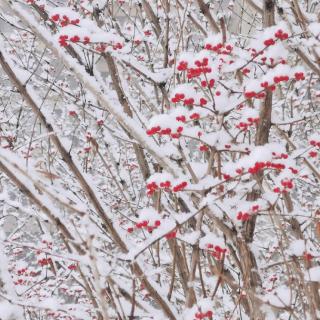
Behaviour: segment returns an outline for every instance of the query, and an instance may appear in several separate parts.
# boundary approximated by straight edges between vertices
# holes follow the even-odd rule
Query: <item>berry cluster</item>
[[[221,260],[223,258],[227,251],[227,249],[222,248],[218,245],[215,245],[210,243],[206,245],[207,250],[208,248],[208,253],[212,256],[218,260]]]
[[[58,14],[56,14],[51,16],[51,20],[56,23],[60,23],[61,27],[64,27],[70,24],[74,25],[78,25],[80,23],[80,19],[70,19],[68,16],[64,15],[62,17]]]
[[[245,91],[245,93],[244,94],[247,99],[253,99],[251,98],[261,99],[265,97],[266,96],[265,92],[261,92],[249,91]]]
[[[38,260],[38,264],[43,267],[43,266],[50,265],[48,264],[52,263],[52,259],[50,258],[43,258]]]
[[[285,193],[292,189],[294,186],[294,185],[291,179],[285,179],[281,181],[281,184],[283,188],[277,187],[276,187],[272,190],[276,193]]]
[[[206,318],[212,318],[213,314],[214,313],[210,310],[204,313],[205,312],[199,312],[195,314],[195,318],[197,319],[201,319],[199,320]]]
[[[266,47],[274,45],[275,43],[274,39],[270,38],[266,40],[265,39],[264,44]]]
[[[97,45],[96,44],[95,49],[96,51],[101,53],[106,51],[107,47],[108,49],[109,44],[103,43],[101,43]],[[112,49],[115,51],[119,49],[122,49],[123,47],[124,46],[120,43],[115,43],[113,44],[112,45]]]
[[[68,41],[73,42],[71,43],[76,43],[81,42],[85,45],[90,43],[90,38],[88,36],[84,36],[82,40],[81,39],[78,35],[75,35],[69,38],[69,36],[67,35],[60,35],[59,38],[59,42],[60,46],[64,47],[68,46]]]
[[[177,121],[185,123],[186,122],[186,118],[183,114],[182,116],[177,116],[176,119]]]
[[[195,78],[201,76],[201,74],[207,74],[212,72],[212,69],[209,67],[205,66],[201,66],[196,68],[191,68],[187,70],[187,78],[190,79]],[[206,59],[205,57],[204,59]]]
[[[308,262],[310,262],[314,257],[312,254],[306,251],[305,251],[303,255],[304,260]]]
[[[279,154],[275,153],[277,152],[272,152],[272,155],[274,159],[286,159],[288,158],[288,154],[283,153]]]
[[[295,76],[295,80],[299,81],[300,80],[305,80],[305,76],[303,72],[297,72],[293,75]]]
[[[283,30],[282,29],[278,29],[275,33],[276,34],[274,34],[276,38],[283,41],[284,40],[288,39],[288,33],[283,32]]]
[[[208,80],[209,81],[205,80],[201,81],[201,85],[203,88],[207,87],[212,88],[214,87],[215,81],[214,79],[212,79]]]
[[[276,89],[275,83],[276,84],[278,84],[282,82],[288,82],[291,78],[287,75],[278,75],[273,77],[273,83],[269,83],[268,81],[264,81],[260,83],[260,85],[264,90],[273,91]],[[250,99],[255,98],[260,99],[265,97],[265,92],[245,91],[244,96],[248,99]],[[305,80],[305,76],[303,72],[296,72],[294,75],[294,79],[298,81],[301,80]]]
[[[20,275],[26,274],[27,270],[27,268],[22,268],[18,270],[17,269],[17,274]]]
[[[179,94],[181,93],[176,93],[175,96],[170,100],[174,103],[177,103],[181,101],[185,98],[185,95],[183,93]]]
[[[214,45],[207,43],[206,45],[205,43],[204,49],[215,52],[215,53],[225,55],[230,55],[233,49],[233,47],[229,44],[225,45],[221,43]]]
[[[178,192],[184,190],[186,188],[187,184],[187,182],[183,181],[185,182],[182,182],[174,187],[173,187],[172,191],[174,192]]]
[[[177,233],[176,229],[175,231],[170,232],[165,235],[166,239],[172,239],[176,238]]]
[[[250,128],[249,127],[256,125],[259,121],[259,117],[254,118],[252,117],[248,117],[247,120],[249,122],[240,122],[240,123],[236,125],[236,129],[237,128],[241,130],[246,131]]]
[[[282,41],[286,40],[287,38],[288,40],[288,34],[282,31],[284,30],[280,29],[276,31],[274,35],[276,39],[278,39]],[[264,41],[264,45],[267,47],[274,45],[276,42],[273,38],[269,38]]]
[[[209,147],[206,145],[200,145],[199,149],[200,151],[205,152],[209,151]]]
[[[194,63],[196,67],[194,67],[188,68],[188,62],[184,61],[185,60],[180,61],[177,67],[177,70],[180,71],[187,71],[187,78],[190,79],[197,77],[198,77],[202,74],[207,74],[212,72],[212,70],[209,66],[208,68],[209,59],[205,57],[201,60],[203,61],[197,60]]]
[[[241,212],[243,211],[238,212],[236,219],[244,222],[247,221],[251,218],[252,214],[256,214],[259,210],[259,205],[253,205],[250,210],[246,212]]]
[[[179,71],[183,71],[187,70],[188,66],[188,62],[184,61],[180,61],[177,67],[178,72]]]
[[[136,228],[132,227],[127,228],[127,232],[130,233],[131,233],[136,229],[137,230],[145,228],[149,233],[152,233],[153,230],[157,228],[161,225],[161,221],[160,220],[156,220],[153,224],[150,224],[150,222],[146,220],[144,220],[144,221],[136,223],[135,226],[135,227]]]
[[[172,188],[172,185],[170,181],[164,181],[166,182],[161,182],[159,185],[155,182],[151,182],[146,185],[147,191],[147,195],[152,196],[157,190],[162,189],[166,191],[170,191],[177,192],[181,191],[185,189],[187,185],[187,182],[185,181],[177,185]]]
[[[68,269],[71,270],[76,270],[76,268],[77,268],[75,264],[72,264],[68,266]]]
[[[313,158],[316,158],[318,156],[320,149],[320,141],[312,140],[311,141],[310,139],[309,144],[313,147],[317,149],[314,149],[309,152],[309,156]],[[315,150],[319,149],[318,150],[318,151]]]
[[[289,81],[289,76],[285,75],[281,75],[279,76],[275,76],[273,79],[274,83],[277,84],[281,82],[285,82]]]
[[[281,170],[285,169],[285,165],[280,163],[274,163],[270,161],[265,161],[267,162],[256,162],[254,166],[249,168],[248,171],[248,173],[252,174],[256,174],[257,173],[261,170],[266,169],[264,168],[269,168],[277,170]]]
[[[16,282],[15,280],[14,283],[16,285],[22,285],[26,284],[26,281],[20,278],[20,280],[19,278]]]
[[[176,139],[180,137],[182,132],[184,128],[181,126],[177,127],[176,132],[173,132],[171,128],[163,128],[162,130],[160,126],[156,126],[151,128],[146,131],[147,135],[151,136],[156,134],[161,135],[167,135],[171,137],[172,138]]]
[[[146,187],[148,191],[147,190],[147,195],[150,196],[154,194],[154,191],[155,193],[158,189],[158,185],[154,182],[150,182],[152,183],[148,183]]]

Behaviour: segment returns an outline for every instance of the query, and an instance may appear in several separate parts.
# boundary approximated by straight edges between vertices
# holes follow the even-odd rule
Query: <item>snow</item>
[[[311,268],[306,271],[305,272],[305,280],[307,281],[316,282],[320,282],[320,266],[316,266]]]
[[[24,319],[23,315],[23,311],[18,306],[8,303],[10,302],[5,301],[1,301],[0,304],[0,309],[1,319],[4,320],[10,320],[14,319],[17,320]]]
[[[158,2],[118,1],[100,11],[101,28],[92,16],[94,6],[104,7],[105,1],[82,1],[79,7],[51,8],[53,2],[44,3],[49,15],[58,14],[80,19],[79,24],[63,27],[51,21],[44,23],[30,4],[21,5],[2,0],[14,9],[11,21],[17,25],[0,46],[2,55],[21,83],[29,80],[25,88],[36,105],[33,112],[4,74],[0,83],[2,114],[1,118],[0,165],[11,170],[24,187],[25,195],[5,173],[1,180],[0,203],[3,215],[0,219],[0,279],[3,283],[4,302],[0,302],[0,317],[20,319],[18,305],[39,311],[39,317],[46,318],[46,312],[53,311],[61,317],[89,320],[96,316],[86,288],[90,288],[100,310],[111,318],[118,317],[114,303],[124,319],[132,312],[131,296],[135,289],[135,316],[147,319],[198,319],[200,312],[214,311],[213,320],[231,316],[250,320],[253,316],[243,308],[243,300],[236,297],[250,272],[257,272],[264,284],[249,293],[263,302],[261,310],[267,313],[266,319],[287,319],[294,300],[296,318],[304,317],[301,306],[304,293],[297,295],[295,287],[290,288],[285,261],[297,256],[306,283],[320,281],[318,262],[319,254],[316,232],[319,202],[317,182],[319,157],[309,157],[308,152],[319,148],[310,144],[311,139],[318,141],[318,113],[314,110],[320,100],[317,79],[308,65],[304,65],[294,48],[303,48],[310,60],[318,50],[318,23],[316,15],[301,5],[304,16],[308,18],[308,37],[302,37],[303,30],[288,7],[283,7],[288,19],[268,28],[261,28],[260,18],[255,20],[246,34],[229,31],[231,10],[237,12],[241,2],[231,2],[226,10],[227,43],[232,46],[232,52],[218,53],[203,49],[203,44],[215,45],[222,42],[222,34],[218,33],[205,39],[193,22],[197,22],[210,35],[210,25],[199,10],[197,1],[170,5],[168,43],[166,48],[166,10]],[[269,142],[262,146],[256,146],[257,122],[243,131],[238,124],[260,116],[265,99],[246,98],[245,91],[266,92],[260,82],[273,83],[278,76],[288,76],[288,80],[280,81],[272,95],[272,125],[269,135]],[[122,89],[133,113],[132,117],[126,114],[115,90],[103,56],[96,51],[98,43],[105,43],[117,67]],[[93,64],[93,77],[58,43],[59,35],[90,37],[91,43],[69,43],[85,64]],[[176,69],[181,61],[187,61],[189,67],[206,57],[212,72],[192,78]],[[223,263],[226,278],[221,280],[232,289],[226,291],[224,285],[217,286],[220,277],[211,268],[219,268],[219,258],[207,260],[215,247],[234,249],[224,256]],[[250,225],[236,218],[240,210],[257,216],[253,241],[239,243]],[[182,279],[181,260],[174,262],[174,250],[179,249],[190,271],[193,260],[192,252],[200,251],[195,272]],[[268,161],[283,164],[285,169],[265,169],[255,175],[247,171],[257,163]],[[257,267],[250,270],[239,265],[235,255],[241,260],[245,249],[256,258]],[[156,134],[152,136],[146,130],[158,126],[176,131],[181,126],[184,132],[178,137]],[[281,182],[292,178],[293,188],[287,191],[295,208],[288,210],[284,191],[274,191]],[[132,147],[140,146],[150,171],[145,179]],[[160,23],[160,34],[156,33],[144,6],[151,5]],[[301,226],[302,240],[286,222],[293,216]],[[187,309],[188,294],[184,285],[195,290],[196,304]],[[279,224],[288,237],[289,243],[281,242],[276,238]],[[70,166],[61,158],[61,147],[69,152],[74,166]],[[15,225],[10,232],[1,233],[2,226],[12,217]],[[289,34],[289,40],[276,39],[275,34],[280,28]],[[106,290],[116,297],[113,304],[104,304]],[[37,107],[46,119],[40,126],[35,116]],[[172,188],[182,182],[188,183],[183,190],[173,193]],[[200,82],[208,78],[216,80],[212,89]],[[212,3],[214,18],[222,17],[223,13]],[[169,100],[182,92],[185,96],[177,104]],[[150,195],[148,183],[156,183],[159,187]],[[49,135],[44,126],[46,121],[54,130]],[[277,123],[288,137],[284,138],[276,129]],[[111,45],[120,42],[123,48],[115,51]],[[42,259],[52,258],[52,264],[42,265]],[[21,274],[21,269],[27,269],[36,276]],[[204,107],[199,107],[200,98],[208,100]],[[274,39],[275,43],[267,47],[264,41]],[[305,80],[297,78],[296,72],[303,72]],[[167,296],[172,282],[173,290],[169,301]],[[265,51],[255,57],[253,49]],[[183,102],[193,97],[194,105]],[[203,299],[203,285],[209,298]],[[171,241],[168,233],[177,232]],[[32,286],[44,278],[44,284]],[[192,117],[196,112],[199,116],[196,122]],[[171,187],[159,186],[169,181]],[[257,199],[249,200],[255,192]],[[148,221],[149,227],[139,225]],[[163,61],[168,52],[169,61]],[[104,120],[102,126],[95,121]]]
[[[305,240],[292,240],[288,249],[288,253],[292,255],[298,256],[302,256],[305,251],[306,251],[306,247]]]
[[[291,301],[293,301],[292,293],[291,292],[290,288],[287,287],[283,285],[283,286],[278,287],[273,294],[267,294],[263,299],[272,305],[278,307],[285,307],[290,306]]]

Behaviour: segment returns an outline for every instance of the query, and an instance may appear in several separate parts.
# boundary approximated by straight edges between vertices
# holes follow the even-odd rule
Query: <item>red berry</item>
[[[59,14],[56,14],[52,16],[51,19],[53,21],[57,22],[58,21],[60,17]]]
[[[158,227],[161,225],[161,221],[160,220],[156,220],[155,222],[155,226]]]
[[[315,151],[310,151],[309,154],[309,156],[313,158],[317,157],[318,153]]]

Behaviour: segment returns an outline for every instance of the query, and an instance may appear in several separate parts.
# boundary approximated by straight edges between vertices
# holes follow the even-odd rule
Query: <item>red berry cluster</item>
[[[80,23],[80,19],[72,19],[70,20],[68,16],[64,15],[62,17],[58,14],[56,14],[51,16],[51,20],[55,22],[56,23],[60,23],[61,27],[64,27],[70,24],[74,25],[78,25]]]
[[[290,179],[285,179],[287,180],[283,180],[282,179],[281,184],[284,188],[292,189],[294,185],[293,184],[292,180]]]
[[[224,181],[225,180],[227,181],[231,179],[231,176],[228,174],[223,174]]]
[[[252,214],[254,214],[258,212],[259,210],[259,205],[253,205],[249,211],[247,212],[241,212],[243,211],[238,212],[237,216],[237,220],[243,221],[243,222],[247,221],[251,218]]]
[[[214,87],[215,81],[214,79],[210,79],[209,81],[205,80],[201,81],[201,85],[203,88],[207,87],[212,88]]]
[[[144,221],[136,223],[135,226],[135,227],[136,228],[132,227],[127,228],[127,232],[130,233],[131,233],[136,229],[137,230],[145,228],[149,233],[152,233],[153,230],[157,228],[161,225],[161,221],[160,220],[156,220],[152,226],[149,221],[145,220]]]
[[[186,122],[186,118],[183,114],[182,116],[177,116],[176,119],[177,121],[185,123]]]
[[[59,40],[60,45],[63,47],[69,46],[68,45],[67,41],[68,39],[68,35],[60,35]]]
[[[232,52],[233,48],[230,44],[225,45],[221,43],[219,43],[215,45],[207,44],[206,44],[204,48],[207,50],[215,52],[219,54],[228,55]]]
[[[151,195],[158,190],[159,190],[159,188],[164,190],[166,191],[170,191],[177,192],[181,191],[186,188],[187,184],[188,183],[184,181],[177,185],[172,188],[172,185],[170,181],[164,181],[166,182],[161,182],[158,187],[157,182],[152,182],[148,183],[146,187],[148,191],[147,190],[147,195]]]
[[[250,73],[250,69],[248,68],[244,68],[240,71],[245,75],[248,75],[246,74]]]
[[[69,38],[69,36],[67,35],[60,35],[59,38],[59,43],[62,47],[66,47],[68,44],[67,40],[68,41],[75,43],[81,42],[86,45],[86,44],[90,43],[90,38],[88,36],[84,36],[82,40],[81,39],[78,35],[75,35]]]
[[[261,170],[266,169],[264,168],[269,168],[277,170],[281,170],[285,169],[285,165],[283,164],[278,163],[274,163],[270,161],[266,161],[268,162],[256,162],[254,166],[249,168],[248,171],[248,173],[252,174],[256,174],[257,173]]]
[[[185,95],[182,93],[183,94],[177,93],[175,95],[171,100],[173,103],[177,103],[181,101],[185,98]]]
[[[276,38],[278,38],[280,40],[284,40],[288,39],[288,33],[283,32],[283,31],[284,30],[280,29],[278,30],[277,30],[275,34],[274,34]]]
[[[199,104],[201,105],[199,106],[205,106],[207,104],[207,100],[204,98],[200,98]]]
[[[208,252],[209,254],[218,260],[221,260],[227,251],[227,250],[222,248],[218,245],[215,245],[210,243],[206,245],[207,249],[209,249]]]
[[[190,98],[186,99],[183,101],[185,106],[193,106],[195,101],[194,102],[194,98]]]
[[[290,167],[289,166],[289,170],[294,174],[297,174],[298,172],[298,170],[294,168]]]
[[[259,117],[255,118],[251,117],[249,117],[247,118],[248,122],[241,122],[235,126],[237,127],[235,128],[241,129],[239,130],[247,131],[250,126],[252,126],[256,125],[259,121]]]
[[[203,61],[197,60],[193,63],[197,66],[194,68],[188,68],[188,62],[184,61],[180,61],[177,68],[178,71],[187,71],[187,78],[190,79],[197,77],[198,77],[202,74],[206,74],[212,72],[212,70],[209,66],[208,68],[209,59],[205,57],[201,60]]]
[[[303,72],[296,72],[294,75],[296,80],[298,81],[301,80],[305,80],[305,76]]]
[[[313,150],[309,152],[309,156],[312,158],[316,158],[318,156],[318,152],[317,151],[313,151]]]
[[[123,44],[122,44],[118,42],[118,43],[113,44],[112,48],[113,46],[113,50],[123,49],[121,48],[123,48]]]
[[[172,129],[170,128],[163,128],[162,130],[160,126],[155,126],[157,127],[152,127],[152,128],[147,130],[146,132],[149,136],[157,134],[160,135],[168,135],[172,138],[176,139],[180,137],[182,132],[184,128],[181,126],[179,126],[176,130],[176,132],[172,132]]]
[[[305,251],[303,255],[304,260],[309,262],[310,261],[315,257],[312,255],[312,254]]]
[[[153,195],[154,192],[158,190],[158,185],[154,182],[150,182],[152,183],[148,183],[146,186],[146,187],[148,191],[147,190],[147,195],[149,196]]]
[[[283,153],[279,154],[278,154],[274,152],[272,152],[273,158],[276,159],[286,159],[288,158],[288,154]]]
[[[273,91],[276,89],[275,83],[276,84],[278,84],[282,82],[288,82],[291,78],[287,75],[277,75],[279,76],[274,76],[273,80],[274,84],[271,84],[267,81],[262,82],[261,81],[260,86],[266,90]],[[244,96],[249,99],[255,98],[259,99],[260,98],[264,98],[265,96],[265,92],[245,91]],[[300,80],[304,80],[305,78],[304,73],[302,72],[297,72],[293,75],[295,76],[295,80],[299,81]]]
[[[14,283],[16,285],[21,285],[26,284],[26,281],[20,278],[20,280],[19,278],[16,282],[15,280]]]
[[[264,41],[264,45],[267,46],[267,47],[275,44],[275,41],[271,38],[269,39],[268,39]]]
[[[253,99],[251,98],[261,99],[265,97],[266,96],[265,92],[258,92],[258,93],[254,91],[246,91],[244,94],[247,99]]]
[[[316,149],[310,151],[309,154],[310,157],[315,158],[317,157],[320,150],[320,140],[318,141],[314,140],[310,140],[309,142],[311,146],[318,149],[318,151],[314,150]]]
[[[199,66],[196,68],[191,68],[187,70],[187,78],[190,79],[198,77],[202,74],[207,74],[212,72],[212,70],[210,67],[206,66],[207,64],[208,59],[206,58],[205,58],[202,60],[207,62],[202,62],[202,64],[199,60],[199,64],[201,64],[201,66]],[[198,62],[197,60],[196,62]],[[206,65],[204,65],[205,63]]]
[[[199,312],[195,314],[195,318],[198,319],[211,318],[213,316],[213,312],[210,310],[205,313],[203,312]]]
[[[294,187],[293,183],[291,179],[286,179],[281,181],[281,184],[283,188],[281,189],[280,187],[276,187],[272,190],[276,193],[285,193],[292,189]]]
[[[200,145],[199,149],[200,151],[205,152],[209,151],[209,147],[206,145]]]
[[[280,76],[282,75],[278,76],[275,76],[273,79],[275,84],[276,83],[277,84],[281,82],[285,82],[289,81],[289,76],[285,75]]]
[[[187,70],[188,66],[188,62],[184,61],[180,61],[177,67],[178,72],[179,71],[183,71]]]
[[[72,111],[74,110],[68,112],[68,114],[69,116],[74,117],[77,115],[76,111]]]
[[[23,275],[24,274],[27,272],[27,268],[22,268],[18,270],[17,271],[18,276],[19,275]]]
[[[182,182],[174,187],[173,187],[172,191],[174,192],[178,192],[184,190],[186,188],[187,184],[187,182],[183,181],[185,182]]]
[[[175,231],[170,232],[165,235],[166,239],[172,239],[176,238],[177,233],[176,229]]]
[[[198,120],[200,118],[200,114],[195,112],[196,113],[192,113],[190,116],[190,119],[193,120]]]
[[[75,264],[72,264],[68,266],[68,269],[71,270],[76,270],[76,268],[77,268]]]
[[[39,259],[38,262],[39,265],[43,267],[43,266],[50,265],[48,264],[52,263],[52,259],[50,258],[42,258],[44,259]]]
[[[167,189],[171,187],[171,182],[169,181],[164,181],[166,182],[161,182],[160,184],[160,188],[162,188]]]
[[[282,41],[288,39],[288,34],[282,31],[284,30],[280,29],[276,31],[274,35],[276,38]],[[264,45],[267,47],[271,46],[275,44],[275,40],[273,38],[269,38],[264,41]]]

